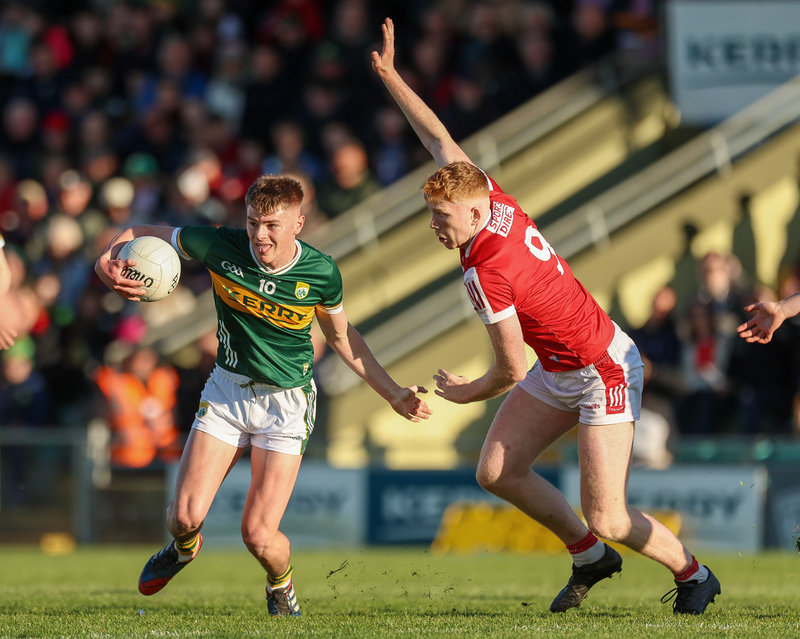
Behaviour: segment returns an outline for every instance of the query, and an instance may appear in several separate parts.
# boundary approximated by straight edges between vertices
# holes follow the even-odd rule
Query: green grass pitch
[[[84,547],[66,556],[48,557],[37,548],[0,547],[0,637],[38,638],[263,637],[350,637],[493,638],[674,637],[779,638],[800,636],[800,557],[790,553],[701,555],[721,580],[723,593],[702,617],[673,617],[670,604],[660,604],[660,597],[673,587],[671,576],[663,567],[633,554],[625,554],[622,574],[598,584],[579,608],[557,616],[548,611],[549,603],[569,577],[568,554],[494,554],[435,556],[424,548],[382,548],[314,550],[296,549],[293,559],[295,587],[304,616],[300,618],[270,619],[265,609],[263,572],[245,550],[216,549],[210,538],[199,557],[162,592],[145,598],[136,589],[140,568],[157,547]]]

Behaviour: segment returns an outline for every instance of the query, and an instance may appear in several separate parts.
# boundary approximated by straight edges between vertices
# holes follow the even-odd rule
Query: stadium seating
[[[774,277],[781,247],[770,238],[782,236],[780,232],[797,205],[797,149],[800,142],[800,126],[791,126],[764,140],[733,161],[720,163],[671,196],[613,231],[613,241],[600,230],[593,241],[579,249],[567,249],[574,272],[608,310],[616,297],[633,324],[643,322],[654,292],[671,278],[682,247],[682,221],[692,221],[700,231],[693,246],[699,255],[708,250],[729,251],[732,230],[739,217],[738,198],[744,191],[753,194],[753,221],[759,225],[759,242],[763,247],[759,273],[767,283]],[[343,465],[375,459],[396,467],[445,467],[476,458],[481,437],[470,434],[486,432],[492,412],[491,405],[481,404],[480,408],[453,406],[434,398],[431,403],[436,413],[436,428],[421,425],[412,432],[397,427],[388,411],[356,388],[344,393],[331,397],[330,461]],[[441,330],[427,342],[418,338],[416,328],[408,329],[410,346],[404,356],[394,362],[372,339],[377,332],[365,335],[392,374],[405,383],[420,383],[440,367],[469,376],[481,375],[491,363],[492,354],[479,321],[466,317],[448,330]],[[691,151],[691,142],[663,159],[663,174],[671,177],[670,164],[677,164],[678,173],[692,162],[681,157]],[[542,229],[560,253],[560,238],[567,247],[571,233],[558,228],[559,219]],[[444,286],[413,308],[419,313],[429,305],[444,305],[450,289]],[[564,220],[583,231],[593,223],[578,210],[579,220]],[[393,353],[397,353],[403,327],[415,319],[411,313],[394,335]],[[644,168],[628,180],[643,180]],[[333,369],[328,375],[339,379],[341,370]],[[554,241],[547,229],[552,229],[559,241]],[[365,415],[360,427],[356,416]],[[592,211],[591,201],[583,208]],[[464,446],[465,437],[472,445]]]

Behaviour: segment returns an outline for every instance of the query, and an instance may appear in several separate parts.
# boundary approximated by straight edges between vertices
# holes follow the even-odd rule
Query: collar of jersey
[[[248,242],[251,255],[255,263],[260,270],[271,275],[278,275],[292,268],[298,261],[302,252],[302,245],[295,239],[296,252],[292,260],[286,265],[280,268],[273,270],[267,268],[259,261],[254,251],[252,244]]]
[[[484,222],[483,224],[472,239],[467,247],[464,252],[464,256],[469,258],[469,253],[474,243],[479,235],[488,225],[492,218],[492,214],[490,211],[490,214]]]

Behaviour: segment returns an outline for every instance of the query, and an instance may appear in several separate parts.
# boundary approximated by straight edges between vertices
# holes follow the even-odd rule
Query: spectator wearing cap
[[[33,427],[45,425],[48,412],[48,391],[45,379],[36,369],[35,364],[36,344],[29,335],[18,340],[12,347],[0,354],[2,365],[2,377],[0,377],[0,422],[5,426],[16,426]]]
[[[13,346],[0,354],[0,424],[26,428],[36,428],[47,424],[50,395],[45,378],[35,365],[36,344],[28,335],[17,341]],[[42,450],[34,450],[28,446],[4,445],[0,451],[0,467],[3,471],[2,491],[0,497],[4,505],[22,504],[29,496],[26,487],[37,483],[28,480],[35,478],[40,470]]]
[[[146,224],[155,223],[159,218],[159,212],[162,206],[163,192],[163,187],[158,165],[154,157],[146,153],[136,153],[128,157],[123,164],[122,175],[130,181],[134,189],[133,200],[130,205],[133,219],[143,220],[139,223]]]

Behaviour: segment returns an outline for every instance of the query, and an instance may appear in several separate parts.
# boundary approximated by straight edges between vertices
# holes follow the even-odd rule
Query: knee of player
[[[624,541],[630,533],[631,527],[631,522],[626,513],[617,513],[601,510],[603,509],[588,509],[584,508],[583,513],[588,528],[597,536],[611,541],[618,542]]]
[[[501,466],[486,462],[482,460],[479,464],[476,471],[476,482],[485,490],[494,493],[503,485],[507,478],[507,474]]]
[[[175,509],[168,513],[167,520],[168,528],[173,535],[178,536],[200,529],[204,520],[204,516],[199,513],[193,514],[190,511],[181,509]]]
[[[241,531],[243,542],[250,552],[260,557],[268,551],[275,539],[275,535],[262,526],[251,526],[243,521]]]

